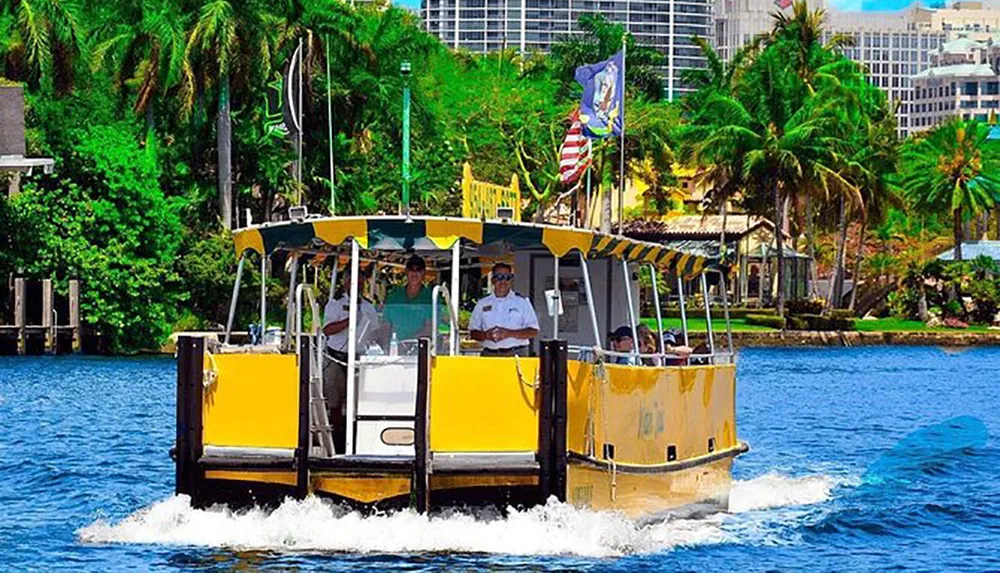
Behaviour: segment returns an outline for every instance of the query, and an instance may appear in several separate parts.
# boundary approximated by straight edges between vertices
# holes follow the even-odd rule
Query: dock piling
[[[27,319],[26,296],[26,289],[25,278],[14,278],[14,322],[17,332],[17,355],[24,355],[26,352],[26,325]]]
[[[79,279],[69,279],[69,325],[71,329],[72,337],[72,352],[76,353],[80,351],[81,345],[80,312],[80,307],[79,303],[80,297]]]
[[[51,279],[42,279],[42,304],[41,325],[44,330],[44,352],[47,354],[55,354],[57,345],[55,330],[57,326],[54,316],[53,283]]]

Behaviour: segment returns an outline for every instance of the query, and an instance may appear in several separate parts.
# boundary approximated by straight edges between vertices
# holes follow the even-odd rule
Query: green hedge
[[[786,321],[785,318],[770,314],[746,314],[744,318],[746,323],[750,325],[764,326],[779,329],[784,329]]]
[[[824,316],[816,314],[802,314],[794,316],[795,322],[795,329],[800,329],[804,322],[805,329],[816,331],[849,331],[855,329],[855,322],[853,318],[836,318],[832,316]]]
[[[851,319],[855,318],[854,311],[847,309],[832,309],[828,314],[829,317],[833,319]]]
[[[767,316],[776,316],[776,309],[766,308],[750,308],[738,307],[729,309],[731,319],[745,319],[748,315]],[[678,307],[671,307],[662,309],[662,314],[663,318],[680,318],[680,311]],[[690,306],[686,306],[686,312],[688,317],[704,317],[704,309]],[[713,304],[711,310],[713,319],[720,318],[724,316],[723,310],[721,304]],[[651,314],[656,310],[650,310]]]
[[[799,316],[793,315],[789,315],[786,319],[786,324],[790,330],[809,330],[809,324],[806,320]]]

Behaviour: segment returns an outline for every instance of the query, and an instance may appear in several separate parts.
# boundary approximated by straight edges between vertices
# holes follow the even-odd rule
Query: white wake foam
[[[259,509],[237,512],[222,508],[203,510],[192,509],[186,496],[175,496],[153,504],[114,524],[100,519],[76,532],[81,541],[91,543],[140,543],[201,546],[280,551],[369,552],[465,552],[528,555],[570,555],[606,557],[668,550],[675,547],[740,541],[742,527],[728,527],[732,514],[721,514],[704,519],[678,519],[643,525],[616,513],[590,511],[555,502],[523,511],[511,510],[505,518],[457,513],[428,517],[408,511],[368,516],[346,510],[313,496],[302,501],[288,500],[273,511]],[[754,479],[734,482],[730,503],[733,514],[818,503],[828,500],[835,480],[822,475],[799,478],[768,475]]]

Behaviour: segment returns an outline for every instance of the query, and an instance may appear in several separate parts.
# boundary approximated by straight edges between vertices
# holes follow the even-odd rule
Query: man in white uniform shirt
[[[323,375],[323,388],[328,407],[330,422],[333,429],[334,442],[338,452],[344,452],[346,424],[345,419],[349,325],[350,293],[345,279],[345,288],[339,297],[330,297],[324,312],[323,331],[327,338],[327,352],[333,359],[326,362]],[[378,317],[376,309],[363,295],[366,276],[365,272],[358,272],[358,309],[356,335],[358,352],[364,352],[368,341],[372,339],[378,324]]]
[[[537,316],[530,302],[524,297],[512,291],[513,274],[511,266],[505,263],[496,263],[492,270],[493,293],[479,301],[472,313],[469,324],[470,334],[473,339],[481,342],[483,347],[482,356],[526,356],[529,347],[530,339],[537,336],[539,327]]]

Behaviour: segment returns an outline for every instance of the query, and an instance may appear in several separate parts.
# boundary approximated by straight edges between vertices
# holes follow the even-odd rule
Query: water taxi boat
[[[250,226],[234,233],[239,263],[225,339],[216,341],[193,335],[180,335],[177,346],[176,493],[190,496],[194,505],[278,503],[287,497],[324,496],[355,507],[374,509],[413,507],[420,511],[455,505],[531,506],[553,499],[596,510],[615,510],[640,519],[677,512],[726,510],[734,458],[748,449],[737,437],[735,414],[735,367],[725,294],[726,273],[716,260],[680,248],[560,226],[474,219],[422,217],[327,217]],[[415,341],[393,342],[393,353],[377,344],[358,348],[360,281],[349,280],[346,416],[340,428],[331,422],[321,374],[328,362],[319,301],[307,272],[354,276],[373,268],[372,285],[386,281],[413,252],[425,257],[432,278],[435,333]],[[463,335],[459,318],[462,301],[479,298],[483,276],[494,260],[508,260],[516,270],[514,290],[530,300],[539,317],[539,337],[531,342],[531,356],[484,357]],[[262,272],[287,278],[289,287],[284,329],[247,344],[229,343],[245,262],[260,261]],[[635,337],[640,307],[639,267],[651,268],[650,306],[655,309],[660,332],[654,352],[613,352],[604,345],[605,332],[626,324]],[[702,342],[693,356],[673,354],[664,339],[657,278],[675,276],[685,343]],[[706,333],[688,333],[684,295],[699,290],[709,327]],[[721,297],[727,325],[725,343],[717,346],[710,319],[713,287]],[[260,291],[260,322],[267,321],[266,292]],[[343,447],[335,446],[337,432],[343,434]]]

